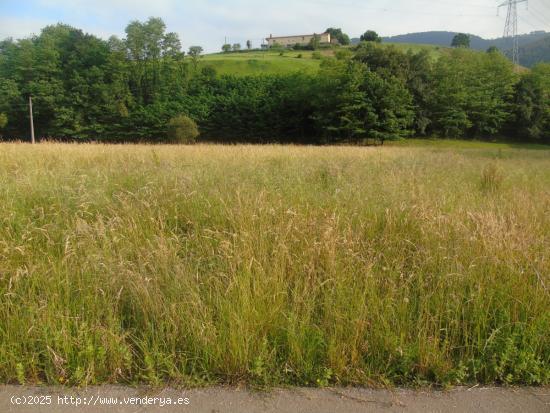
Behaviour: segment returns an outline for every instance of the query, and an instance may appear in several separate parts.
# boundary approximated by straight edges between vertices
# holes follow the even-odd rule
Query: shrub
[[[349,49],[342,49],[335,52],[335,56],[337,60],[347,60],[352,58],[353,54]]]
[[[312,59],[319,60],[323,57],[322,56],[320,52],[313,52],[312,55]]]
[[[0,129],[4,128],[7,124],[8,123],[8,119],[6,115],[4,113],[0,113]]]
[[[187,144],[194,143],[196,139],[199,135],[199,131],[195,121],[186,115],[182,114],[171,119],[168,125],[168,135],[170,142],[177,143],[182,143]]]

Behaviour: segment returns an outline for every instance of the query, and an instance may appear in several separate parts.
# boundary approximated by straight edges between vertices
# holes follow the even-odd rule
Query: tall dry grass
[[[405,148],[330,148],[222,146],[173,147],[169,146],[28,145],[0,144],[0,380],[6,382],[88,383],[129,382],[202,384],[245,382],[262,385],[401,384],[488,382],[537,384],[550,382],[550,150],[518,150]]]

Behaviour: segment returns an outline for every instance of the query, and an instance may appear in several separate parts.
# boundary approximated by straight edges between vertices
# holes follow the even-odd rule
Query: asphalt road
[[[54,413],[61,412],[120,413],[164,412],[223,413],[287,412],[291,413],[380,412],[521,412],[539,412],[550,413],[550,388],[459,388],[448,391],[423,391],[403,389],[379,390],[350,388],[328,389],[278,389],[267,392],[250,391],[245,389],[220,387],[190,390],[135,388],[116,386],[89,387],[84,389],[18,386],[0,386],[0,413]]]

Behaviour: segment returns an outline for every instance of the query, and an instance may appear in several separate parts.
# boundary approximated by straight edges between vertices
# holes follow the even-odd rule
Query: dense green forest
[[[10,39],[0,42],[0,135],[7,139],[29,139],[27,100],[32,94],[37,135],[42,138],[117,141],[169,141],[170,121],[184,113],[196,122],[203,140],[230,142],[360,143],[368,139],[384,140],[423,135],[477,138],[504,136],[519,140],[550,140],[550,65],[542,64],[525,73],[518,73],[510,62],[498,51],[482,53],[459,48],[434,60],[427,51],[405,52],[391,46],[382,47],[374,42],[363,42],[351,49],[342,48],[332,57],[323,59],[318,73],[291,72],[284,74],[245,76],[218,76],[211,67],[204,66],[196,52],[186,56],[176,33],[168,33],[162,19],[152,18],[145,22],[132,21],[126,28],[126,39],[112,37],[106,41],[66,25],[47,26],[38,36],[15,41]]]

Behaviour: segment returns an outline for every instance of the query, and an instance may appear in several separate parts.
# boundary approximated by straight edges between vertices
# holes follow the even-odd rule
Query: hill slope
[[[384,42],[399,43],[411,43],[430,44],[444,46],[450,46],[453,38],[457,33],[446,31],[432,31],[428,32],[413,33],[383,38]],[[472,48],[478,50],[485,50],[491,46],[495,46],[502,50],[510,49],[510,40],[506,38],[486,39],[476,35],[470,34]],[[550,33],[542,31],[537,31],[528,34],[518,35],[518,41],[520,46],[524,46],[531,43],[536,42],[542,39],[550,37]]]
[[[539,62],[550,61],[550,33],[543,31],[536,31],[528,34],[519,35],[518,40],[521,50],[522,65],[530,67]],[[442,46],[449,46],[456,33],[447,31],[431,31],[427,32],[413,33],[383,38],[384,42],[397,43],[420,44],[426,44]],[[485,50],[494,45],[502,51],[510,50],[511,46],[510,39],[505,38],[487,39],[474,35],[470,34],[472,49],[479,50]]]
[[[248,51],[236,53],[218,53],[205,55],[201,60],[201,67],[210,67],[214,69],[218,75],[230,75],[241,76],[267,74],[277,74],[293,72],[298,72],[315,73],[319,68],[322,60],[314,57],[313,51],[285,51],[282,54],[277,51]],[[421,50],[427,50],[433,58],[438,58],[445,48],[431,45],[396,43],[395,44],[383,43],[382,46],[392,45],[405,52],[409,50],[413,52],[418,52]],[[319,52],[323,58],[329,58],[334,56],[334,50],[321,50]]]
[[[318,70],[320,65],[321,60],[317,59],[313,59],[312,52],[304,51],[292,51],[284,52],[281,56],[280,52],[262,51],[255,52],[229,53],[220,53],[205,55],[201,63],[203,66],[214,68],[219,75],[233,75],[242,76],[267,73],[275,74],[280,73],[286,73],[295,71],[308,72],[314,72]]]
[[[532,67],[538,63],[545,62],[550,62],[550,36],[542,39],[535,42],[530,43],[520,48],[520,59],[523,65],[528,67]]]
[[[429,32],[423,32],[406,34],[383,38],[383,42],[396,43],[428,44],[449,47],[456,33],[445,31],[431,31]],[[472,48],[476,49],[480,48],[481,43],[485,40],[480,37],[474,35],[470,35],[472,44]]]

